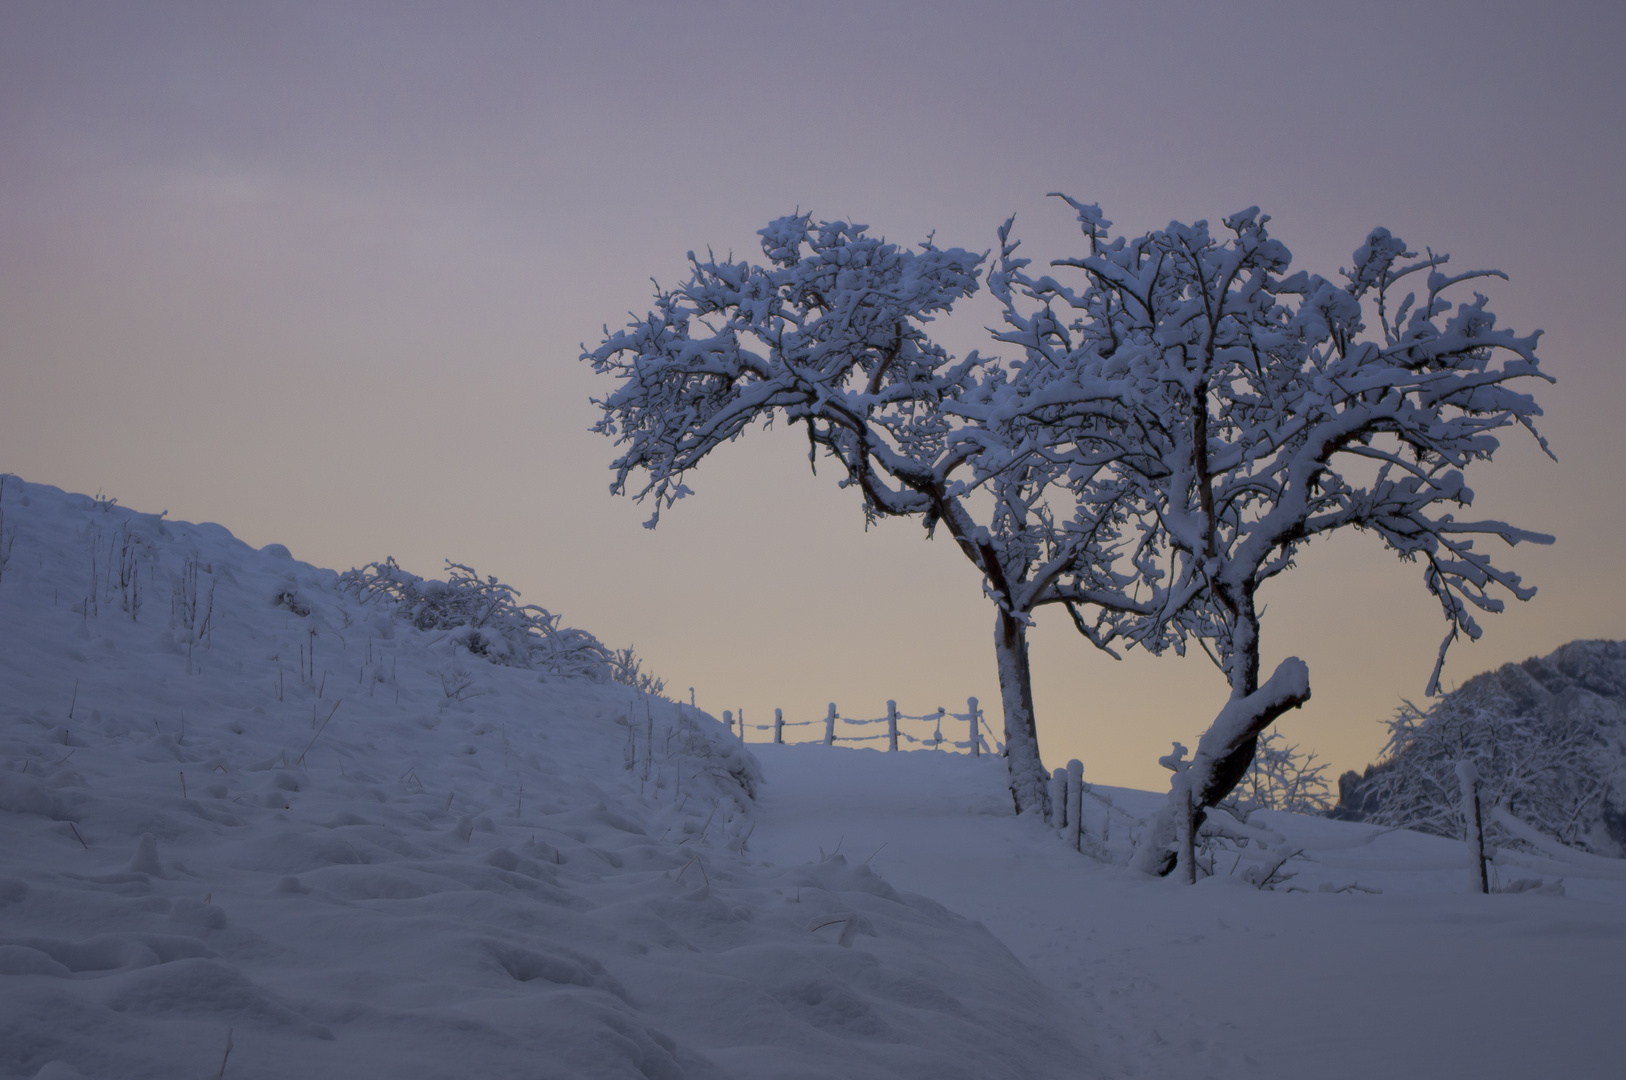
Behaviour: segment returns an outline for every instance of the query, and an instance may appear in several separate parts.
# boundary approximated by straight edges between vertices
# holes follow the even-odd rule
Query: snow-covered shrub
[[[393,615],[422,631],[447,630],[449,640],[493,664],[541,669],[551,675],[620,682],[646,692],[659,693],[665,683],[641,671],[641,662],[630,649],[612,651],[587,631],[560,625],[560,617],[535,604],[519,604],[519,590],[461,564],[447,561],[447,581],[426,579],[401,569],[392,557],[340,575],[339,586],[364,602],[375,601],[389,605]]]
[[[1253,762],[1232,795],[1219,805],[1243,816],[1255,809],[1277,810],[1309,814],[1324,814],[1333,807],[1325,763],[1318,763],[1316,755],[1289,744],[1279,732],[1269,731],[1259,738]]]
[[[647,693],[661,695],[665,688],[664,680],[642,670],[642,662],[632,647],[611,652],[610,661],[613,680]]]
[[[1566,844],[1602,855],[1619,856],[1622,848],[1601,825],[1610,788],[1602,734],[1586,716],[1572,712],[1545,716],[1525,713],[1483,683],[1468,693],[1449,696],[1425,711],[1407,701],[1388,722],[1390,736],[1383,759],[1358,784],[1363,820],[1453,837],[1463,836],[1462,798],[1457,763],[1471,763],[1478,773],[1482,803],[1502,807],[1519,819]],[[1488,816],[1486,824],[1487,840],[1499,846],[1526,846]]]

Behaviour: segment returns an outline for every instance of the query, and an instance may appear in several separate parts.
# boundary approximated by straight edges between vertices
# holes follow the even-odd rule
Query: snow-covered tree
[[[1117,447],[1113,470],[1136,489],[1136,542],[1122,551],[1144,608],[1105,606],[1099,616],[1125,640],[1157,651],[1195,636],[1229,678],[1231,696],[1188,760],[1174,754],[1170,802],[1144,834],[1135,865],[1166,874],[1179,853],[1189,876],[1193,832],[1248,772],[1259,736],[1279,716],[1311,696],[1307,665],[1291,656],[1260,681],[1261,586],[1292,566],[1304,543],[1347,527],[1371,532],[1405,560],[1422,564],[1424,585],[1439,601],[1449,625],[1427,691],[1433,695],[1447,648],[1458,635],[1480,636],[1473,610],[1501,611],[1497,588],[1525,600],[1535,592],[1473,545],[1477,536],[1546,543],[1552,539],[1497,521],[1461,521],[1455,513],[1474,499],[1461,470],[1495,453],[1498,429],[1520,425],[1535,435],[1536,401],[1510,384],[1539,378],[1536,338],[1498,328],[1485,296],[1454,302],[1455,287],[1496,271],[1446,275],[1444,254],[1419,256],[1385,229],[1372,230],[1340,284],[1302,272],[1287,274],[1291,257],[1255,207],[1227,218],[1218,237],[1202,222],[1109,241],[1100,208],[1069,199],[1088,240],[1089,253],[1054,265],[1083,272],[1076,289],[1047,276],[1033,277],[1008,243],[996,275],[1005,281],[1005,340],[1025,348],[1021,405],[1006,404],[1006,414],[1070,430],[1081,445]],[[1082,506],[1101,485],[1094,477],[1078,490]]]
[[[1104,601],[1086,594],[1126,512],[1129,484],[1102,468],[1111,453],[1090,458],[1089,442],[1049,455],[1031,439],[1047,430],[1018,416],[991,425],[1012,388],[1006,370],[974,352],[958,361],[927,336],[926,325],[976,290],[984,256],[927,242],[912,251],[869,235],[865,226],[782,217],[760,231],[766,265],[694,257],[686,284],[656,293],[655,310],[606,338],[582,357],[619,383],[599,404],[604,414],[596,428],[624,445],[612,491],[625,492],[635,471],[646,476],[634,496],[653,497],[656,515],[690,492],[683,477],[709,454],[759,422],[805,425],[812,460],[821,449],[841,463],[844,485],[860,488],[868,517],[919,516],[929,532],[942,525],[979,572],[997,609],[995,640],[1012,794],[1018,810],[1048,814],[1047,779],[1037,748],[1026,638],[1032,612],[1042,604]],[[1087,487],[1090,475],[1117,486],[1120,498],[1103,489],[1083,514],[1068,496],[1059,515],[1047,501],[1059,477]]]

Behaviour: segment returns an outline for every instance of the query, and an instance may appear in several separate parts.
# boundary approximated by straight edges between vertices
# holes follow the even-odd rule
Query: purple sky
[[[1067,254],[1076,235],[1053,189],[1098,202],[1125,232],[1261,205],[1302,268],[1332,276],[1372,225],[1513,277],[1491,293],[1505,325],[1545,329],[1543,357],[1560,382],[1540,393],[1558,466],[1517,441],[1471,479],[1483,513],[1558,534],[1558,546],[1507,553],[1541,595],[1488,620],[1485,639],[1453,651],[1450,680],[1584,636],[1626,637],[1626,572],[1622,568],[1626,379],[1613,329],[1622,285],[1626,15],[1619,4],[868,4],[93,4],[0,2],[0,470],[191,520],[218,520],[255,545],[279,540],[307,561],[341,568],[389,555],[428,575],[448,556],[499,576],[615,645],[634,642],[653,668],[708,707],[813,719],[833,699],[850,716],[880,716],[889,696],[911,713],[997,696],[990,643],[992,612],[962,556],[901,520],[865,533],[857,496],[809,474],[795,435],[754,433],[696,474],[697,493],[648,534],[645,509],[607,495],[612,444],[588,432],[600,384],[577,359],[579,344],[647,305],[651,277],[674,284],[690,248],[756,255],[755,229],[796,208],[866,222],[892,239],[986,248],[1007,213],[1036,256]],[[1422,691],[1443,623],[1419,576],[1365,536],[1317,549],[1265,594],[1267,664],[1291,651],[1310,661],[1315,700],[1281,727],[1341,768],[1365,764],[1382,746],[1381,717]],[[1048,619],[1034,641],[1041,744],[1051,764],[1079,755],[1096,780],[1162,785],[1156,757],[1207,724],[1225,691],[1206,660],[1106,659]],[[978,346],[988,309],[972,306],[943,329],[957,351]]]

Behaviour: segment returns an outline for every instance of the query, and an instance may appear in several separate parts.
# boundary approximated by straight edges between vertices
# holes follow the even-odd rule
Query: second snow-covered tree
[[[1302,272],[1289,274],[1290,252],[1266,231],[1267,218],[1253,208],[1225,219],[1223,233],[1178,222],[1135,239],[1109,238],[1099,207],[1070,200],[1089,243],[1088,254],[1056,264],[1082,272],[1077,287],[1027,273],[1026,264],[1007,256],[1006,340],[1023,345],[1029,357],[1022,371],[1070,370],[1070,381],[1047,375],[1027,398],[1021,414],[1120,450],[1114,467],[1135,489],[1139,538],[1126,555],[1148,613],[1107,608],[1115,633],[1153,649],[1184,640],[1192,627],[1227,675],[1231,695],[1188,761],[1180,751],[1164,760],[1175,773],[1170,802],[1143,836],[1136,864],[1163,873],[1180,861],[1190,877],[1193,831],[1246,774],[1264,729],[1311,695],[1307,665],[1290,656],[1261,682],[1261,587],[1293,566],[1306,542],[1350,527],[1373,534],[1406,561],[1418,563],[1449,624],[1428,689],[1433,694],[1447,647],[1458,635],[1480,636],[1473,611],[1501,611],[1499,590],[1523,600],[1535,592],[1474,544],[1477,537],[1548,543],[1551,538],[1497,521],[1460,521],[1456,511],[1473,503],[1462,470],[1495,454],[1499,429],[1532,426],[1541,410],[1515,383],[1550,379],[1537,366],[1536,339],[1499,328],[1484,295],[1452,299],[1461,285],[1499,272],[1445,273],[1446,255],[1419,255],[1383,228],[1371,231],[1339,283]]]

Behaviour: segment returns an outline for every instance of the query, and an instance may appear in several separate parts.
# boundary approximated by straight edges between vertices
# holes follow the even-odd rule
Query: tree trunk
[[[1308,667],[1295,656],[1282,661],[1268,682],[1244,696],[1233,696],[1200,739],[1194,758],[1183,766],[1172,781],[1169,801],[1156,813],[1144,831],[1130,866],[1146,873],[1166,875],[1177,865],[1177,847],[1187,840],[1183,825],[1189,817],[1192,832],[1202,826],[1206,809],[1226,797],[1241,778],[1252,759],[1258,735],[1281,714],[1310,700]],[[1257,667],[1252,680],[1257,683]]]
[[[1186,884],[1195,884],[1197,879],[1196,852],[1196,833],[1200,823],[1197,813],[1197,809],[1192,802],[1192,795],[1188,787],[1184,793],[1184,805],[1176,810],[1179,820],[1180,849],[1178,854],[1177,865],[1182,868],[1182,876]]]
[[[1026,625],[1019,619],[1001,608],[996,622],[995,645],[1004,716],[1005,752],[1008,763],[1010,789],[1017,814],[1035,812],[1045,818],[1050,816],[1048,793],[1049,775],[1043,767],[1037,743],[1026,638]]]
[[[1252,592],[1247,592],[1236,598],[1237,619],[1233,632],[1233,648],[1230,677],[1232,702],[1248,698],[1259,689],[1259,625]],[[1229,795],[1245,776],[1255,757],[1258,732],[1245,738],[1215,763],[1201,790],[1193,792],[1194,811],[1200,826],[1204,809],[1217,803]]]

